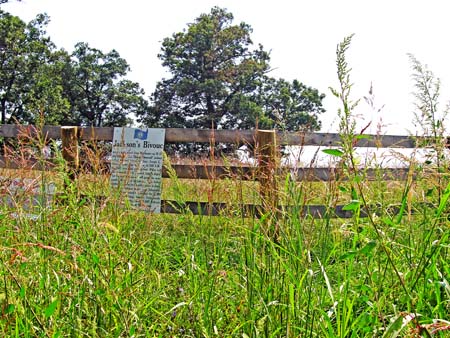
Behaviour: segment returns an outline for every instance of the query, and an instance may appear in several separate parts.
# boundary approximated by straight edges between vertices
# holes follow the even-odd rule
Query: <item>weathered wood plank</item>
[[[171,166],[178,178],[183,179],[223,179],[227,178],[243,180],[254,180],[256,176],[256,172],[257,168],[253,166],[237,165],[230,166],[208,165],[171,164]],[[299,181],[306,181],[310,182],[319,181],[328,181],[336,179],[340,173],[334,168],[281,168],[279,174],[284,176],[289,172],[294,180]],[[361,176],[370,182],[379,179],[389,181],[401,181],[406,179],[410,168],[390,168],[376,169],[368,168],[365,172],[361,171]],[[36,159],[14,160],[9,159],[4,156],[0,156],[0,168],[38,170],[52,170],[55,166],[47,159],[44,165]],[[169,170],[163,166],[162,177],[166,178],[170,177]]]
[[[257,130],[256,139],[256,150],[258,162],[258,172],[257,179],[259,182],[259,195],[264,209],[272,211],[274,216],[276,214],[276,207],[279,202],[278,189],[278,178],[277,171],[279,163],[278,158],[276,132],[273,130]],[[279,231],[278,222],[274,221],[273,216],[265,219],[264,224],[273,239],[278,240]]]
[[[34,137],[37,135],[38,131],[35,126],[30,125],[26,126],[14,125],[0,125],[0,137],[15,138],[22,136],[27,136]],[[44,126],[42,130],[42,135],[47,139],[60,139],[60,126]]]
[[[182,165],[178,164],[172,166],[178,178],[187,179],[235,178],[245,180],[255,180],[257,168],[250,166],[223,166],[201,165]],[[346,177],[339,177],[339,170],[332,168],[281,168],[278,174],[283,175],[290,173],[292,178],[298,181],[306,181],[310,182],[319,181],[329,181],[338,178],[345,181]],[[376,169],[370,168],[360,172],[361,177],[369,181],[379,180],[392,181],[401,181],[407,179],[410,168],[390,168]],[[165,167],[163,170],[163,177],[169,177],[169,173]]]
[[[62,127],[61,129],[62,151],[62,155],[64,159],[67,163],[69,168],[70,168],[72,179],[75,177],[74,172],[78,169],[80,161],[79,157],[78,134],[78,127]]]
[[[196,202],[185,202],[184,204],[180,204],[175,201],[163,200],[161,206],[161,213],[167,213],[178,214],[186,212],[190,212],[195,215],[203,215],[218,216],[226,211],[228,207],[228,205],[224,203],[218,203]],[[246,214],[247,217],[251,216]]]
[[[255,175],[255,167],[245,166],[225,166],[203,165],[192,165],[172,164],[171,166],[178,178],[185,179],[208,179],[217,178],[221,179],[228,178],[235,178],[245,180],[252,180]],[[162,176],[166,178],[170,178],[169,172],[167,168],[163,167]]]
[[[187,201],[182,204],[172,200],[161,200],[161,213],[179,214],[186,213],[192,213],[193,215],[216,216],[224,215],[227,216],[234,216],[241,215],[246,218],[257,217],[262,217],[262,212],[261,205],[245,204],[238,204],[216,203]],[[343,210],[344,205],[339,205],[333,208],[322,205],[307,205],[303,206],[279,206],[286,213],[297,212],[301,217],[318,219],[329,218],[341,218],[346,219],[354,217],[351,211]],[[380,214],[384,214],[388,213],[394,215],[398,213],[400,209],[400,205],[393,205],[382,211],[379,207],[373,205],[369,207],[371,213]],[[415,213],[421,210],[421,208],[429,208],[433,206],[428,203],[417,203],[412,206],[411,213]],[[85,198],[91,202],[93,198],[99,201],[104,201],[105,196],[81,196],[81,198]],[[60,194],[54,194],[55,202],[59,204],[64,203],[64,197]],[[368,211],[362,208],[360,217],[364,218],[368,216]],[[36,198],[37,195],[30,194],[30,199]],[[5,195],[0,195],[0,199]]]
[[[286,145],[318,146],[339,146],[340,142],[340,136],[336,133],[301,133],[287,132],[281,133],[281,132],[277,135],[279,144]],[[414,148],[416,145],[416,140],[412,137],[408,136],[386,135],[379,136],[377,135],[364,135],[364,138],[359,138],[354,145],[358,147],[399,148]]]
[[[162,200],[161,212],[175,214],[190,212],[194,215],[206,215],[210,216],[229,215],[236,215],[239,213],[245,217],[261,217],[261,205],[246,204],[236,205],[221,203],[196,202],[188,201],[181,205],[172,200]],[[295,208],[302,217],[308,218],[309,217],[317,219],[328,218],[341,218],[346,219],[354,217],[351,211],[343,210],[344,205],[339,205],[333,208],[322,205],[306,205],[300,207],[286,206],[280,207],[286,211],[292,213]],[[369,206],[369,213],[384,214],[387,212],[393,215],[399,213],[400,206],[394,205],[385,210],[381,210],[376,206]],[[420,203],[416,203],[411,210],[413,214],[424,207],[430,207],[430,204]],[[368,210],[361,209],[360,217],[364,218],[368,217]]]
[[[47,170],[49,171],[54,169],[55,165],[52,161],[48,160],[42,161],[32,158],[11,159],[7,157],[0,155],[0,168],[7,169],[13,169],[36,170]]]
[[[80,138],[83,140],[96,141],[94,140],[101,141],[112,141],[113,139],[113,135],[114,127],[83,127],[80,131]]]
[[[256,131],[252,130],[243,130],[239,131],[235,130],[211,130],[207,129],[203,130],[174,128],[168,128],[166,131],[166,143],[173,143],[194,142],[205,143],[215,143],[254,144],[256,137]],[[284,145],[317,146],[339,146],[340,142],[340,136],[336,133],[313,133],[277,132],[277,144]],[[373,135],[365,135],[365,137],[357,140],[354,146],[361,147],[376,147],[381,148],[385,147],[400,148],[414,148],[416,145],[416,140],[412,137],[408,136],[386,135],[381,136]]]
[[[338,179],[347,180],[347,178],[342,176],[339,169],[333,168],[295,168],[297,169],[282,168],[286,172],[290,172],[292,177],[297,181],[328,181]],[[401,181],[406,179],[410,170],[409,168],[383,168],[379,169],[371,168],[359,171],[359,175],[364,179],[370,181],[380,180],[393,181]]]
[[[233,143],[237,144],[250,143],[254,143],[254,131],[246,130],[240,131],[201,129],[171,128],[166,128],[165,139],[165,143],[186,143],[190,142],[207,143]],[[81,139],[85,140],[89,140],[93,139],[98,140],[112,141],[113,135],[113,127],[83,127],[81,134]]]
[[[165,141],[168,143],[183,143],[188,142],[211,143],[223,143],[246,144],[253,144],[255,139],[255,131],[251,130],[230,130],[194,129],[172,128],[166,128],[166,137]]]
[[[165,143],[186,143],[190,142],[207,143],[255,144],[255,130],[225,130],[170,128],[166,128]],[[339,134],[333,133],[317,133],[285,132],[277,132],[277,143],[281,145],[325,146],[339,146],[340,139]],[[358,139],[355,145],[359,147],[373,147],[414,148],[416,144],[415,138],[408,136],[386,135],[379,136],[375,135],[366,135],[365,138]],[[113,127],[80,127],[80,138],[83,140],[93,140],[112,141],[113,135]],[[36,129],[32,126],[0,125],[0,137],[16,137],[22,132],[30,132]],[[49,139],[60,139],[60,126],[43,126],[43,133]]]

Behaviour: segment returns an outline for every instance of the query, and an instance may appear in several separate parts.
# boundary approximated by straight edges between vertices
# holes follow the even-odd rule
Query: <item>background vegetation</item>
[[[261,218],[244,218],[240,211],[240,202],[257,201],[257,185],[244,185],[238,178],[219,183],[215,180],[181,182],[174,176],[164,182],[165,193],[180,203],[196,198],[227,200],[230,208],[219,217],[195,216],[185,209],[178,215],[155,215],[133,210],[119,191],[111,190],[107,179],[95,166],[100,157],[89,147],[84,151],[93,171],[72,182],[58,150],[54,160],[59,166],[52,172],[5,170],[1,171],[0,246],[0,331],[3,336],[46,337],[78,336],[101,337],[225,337],[447,337],[450,331],[450,256],[448,199],[450,191],[444,122],[446,112],[438,109],[439,83],[427,68],[412,58],[414,80],[417,87],[417,117],[421,122],[429,151],[425,160],[410,157],[410,175],[406,181],[389,183],[382,178],[370,183],[357,168],[362,159],[355,153],[355,139],[362,137],[355,127],[354,107],[359,103],[351,97],[352,84],[345,54],[352,40],[348,36],[337,48],[337,68],[340,87],[331,90],[343,103],[339,112],[341,143],[340,149],[329,149],[325,152],[335,157],[343,175],[339,179],[321,183],[295,182],[290,175],[279,177],[279,194],[285,204],[266,209]],[[128,65],[114,52],[105,54],[82,43],[77,45],[72,56],[56,50],[43,34],[44,15],[29,24],[2,12],[2,29],[8,48],[1,50],[3,85],[14,82],[0,92],[7,108],[5,116],[31,123],[62,108],[72,121],[96,125],[112,123],[133,95],[116,104],[117,95],[126,94],[128,89],[119,90],[121,85],[139,92],[138,86],[123,79]],[[175,39],[191,41],[191,30],[217,24],[215,13],[224,14],[224,24],[230,21],[230,13],[214,8],[210,14],[201,16],[187,31],[166,39],[161,58],[173,56],[180,45]],[[208,113],[208,94],[219,113],[233,83],[221,87],[221,82],[199,95]],[[174,79],[161,82],[158,88],[164,91],[176,90],[176,109],[187,103],[174,71]],[[41,154],[48,142],[43,139],[21,138],[20,151]],[[326,205],[330,212],[315,220],[302,210],[312,199]],[[334,218],[332,211],[339,201],[353,214],[351,219]],[[251,67],[265,67],[265,52],[259,48],[250,58]],[[89,93],[95,87],[100,115],[86,115],[97,111],[85,110],[93,101]],[[14,190],[11,185],[17,177],[29,177],[31,183]],[[238,98],[246,104],[259,97],[249,90]],[[50,182],[57,188],[57,198],[47,198],[46,188]],[[29,71],[28,88],[18,82]],[[260,118],[265,113],[263,105],[252,111]],[[288,84],[262,76],[276,87]],[[217,113],[215,125],[230,121]],[[267,227],[275,225],[279,231],[274,239]],[[189,81],[188,86],[206,88],[200,81]],[[23,48],[27,57],[12,57]],[[73,90],[73,102],[62,92]],[[45,77],[65,71],[66,77]],[[136,108],[145,101],[139,93]],[[22,38],[7,39],[13,33]],[[366,218],[361,210],[369,210]],[[150,110],[158,114],[157,106]]]
[[[159,81],[154,92],[148,99],[139,84],[126,79],[130,67],[116,50],[105,53],[82,42],[76,44],[72,53],[57,48],[45,32],[50,17],[42,13],[28,24],[4,11],[0,11],[0,99],[1,123],[38,123],[70,125],[107,126],[122,126],[131,124],[135,118],[147,126],[242,129],[259,127],[270,128],[274,127],[290,130],[316,130],[321,126],[317,116],[323,112],[322,103],[324,95],[296,80],[292,82],[268,77],[270,54],[260,45],[252,51],[251,28],[247,23],[233,24],[233,15],[224,9],[215,7],[207,14],[203,14],[188,26],[187,31],[176,33],[163,41],[159,57],[173,77]]]

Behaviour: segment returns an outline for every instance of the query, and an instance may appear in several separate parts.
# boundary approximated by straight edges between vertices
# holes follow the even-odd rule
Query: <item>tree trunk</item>
[[[6,124],[6,99],[4,98],[2,99],[1,100],[1,124]]]
[[[211,95],[207,95],[206,100],[207,110],[208,116],[206,120],[206,121],[210,121],[210,126],[204,126],[207,128],[212,128],[216,129],[217,127],[217,122],[215,121],[216,117],[216,112],[212,99]]]

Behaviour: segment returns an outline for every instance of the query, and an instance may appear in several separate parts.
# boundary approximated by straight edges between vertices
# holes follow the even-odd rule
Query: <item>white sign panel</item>
[[[128,197],[129,202],[132,206],[150,211],[159,214],[161,206],[161,181],[165,133],[165,129],[144,129],[144,130],[132,128],[114,128],[111,165],[111,183],[113,187],[117,188]]]
[[[21,209],[23,216],[33,219],[37,219],[39,215],[33,213],[38,212],[42,212],[44,208],[51,208],[51,203],[56,191],[56,185],[52,182],[43,182],[41,177],[33,178],[10,178],[0,176],[0,203],[10,209]],[[13,216],[17,217],[19,213],[14,213]]]

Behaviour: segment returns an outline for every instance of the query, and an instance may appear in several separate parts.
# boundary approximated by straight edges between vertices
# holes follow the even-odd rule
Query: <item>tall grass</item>
[[[31,207],[23,203],[30,192],[14,195],[7,189],[1,190],[15,202],[0,209],[0,331],[2,336],[33,337],[378,337],[447,337],[450,333],[450,273],[448,203],[450,192],[444,161],[446,152],[442,149],[440,163],[420,164],[412,163],[411,172],[421,174],[402,182],[366,181],[363,173],[356,170],[358,163],[354,145],[359,133],[355,129],[350,76],[345,54],[351,43],[351,36],[337,47],[339,90],[333,91],[342,101],[340,133],[342,141],[341,147],[327,152],[337,158],[342,173],[336,180],[322,183],[295,182],[290,175],[279,178],[279,193],[284,204],[277,210],[268,211],[278,223],[279,235],[275,242],[264,230],[266,218],[245,218],[241,212],[241,204],[257,199],[256,187],[236,179],[229,179],[225,185],[214,178],[206,182],[178,180],[172,170],[172,178],[164,182],[164,193],[176,201],[182,213],[178,215],[155,215],[133,210],[119,193],[111,189],[100,168],[71,182],[67,169],[56,148],[57,168],[51,172],[3,171],[2,177],[12,178],[22,175],[33,177],[40,190],[41,202]],[[223,195],[234,196],[228,200],[231,209],[216,217],[206,215],[196,216],[183,207],[184,203],[199,196],[206,201],[223,200]],[[314,200],[330,207],[324,217],[315,219],[304,212],[304,206]],[[48,142],[38,138],[30,138],[19,147],[17,157],[27,149],[34,149],[35,157]],[[341,200],[353,215],[350,219],[333,218],[332,209]],[[50,182],[56,185],[57,198],[47,203],[45,187]],[[91,164],[100,157],[90,145],[85,153],[92,157]]]

